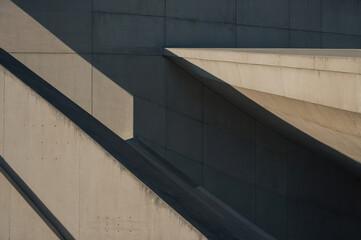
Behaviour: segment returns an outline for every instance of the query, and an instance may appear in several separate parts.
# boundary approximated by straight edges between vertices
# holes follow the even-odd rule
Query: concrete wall
[[[20,240],[25,239],[29,240],[48,239],[59,239],[57,237],[17,191],[5,177],[1,172],[0,175],[0,239],[9,240],[9,239]],[[5,138],[4,133],[4,122],[5,110],[4,106],[5,80],[5,75],[8,75],[2,66],[0,66],[0,137],[1,141],[0,150],[0,155],[4,156],[4,147],[3,143]],[[28,223],[30,218],[31,224]]]
[[[127,170],[73,123],[65,117],[53,107],[11,74],[5,70],[5,90],[0,96],[5,99],[5,111],[1,116],[4,120],[5,133],[0,137],[4,139],[4,150],[2,154],[8,163],[76,239],[198,239],[204,239],[203,235],[192,226],[140,181]],[[11,197],[6,199],[9,186],[1,177],[1,199],[4,203],[0,216],[0,221],[4,236],[10,236],[9,239],[52,239],[51,232],[47,227],[37,228],[37,223],[42,224],[41,218],[32,225],[35,213],[15,191],[11,189]],[[10,216],[5,212],[10,204]],[[25,211],[28,207],[31,211]],[[5,226],[10,223],[10,227]]]
[[[317,208],[302,205],[305,210],[297,212],[301,207],[286,203],[283,197],[285,193],[284,181],[288,164],[296,162],[291,157],[294,151],[291,143],[266,128],[271,135],[263,140],[262,125],[249,117],[162,56],[162,47],[326,47],[361,48],[360,14],[361,4],[355,0],[338,1],[280,0],[275,1],[229,0],[200,0],[196,1],[158,0],[81,0],[77,1],[15,0],[0,0],[0,45],[125,139],[135,136],[154,150],[161,156],[187,174],[199,184],[204,186],[238,211],[280,239],[318,239],[323,236],[337,237],[327,229],[335,229],[333,218],[321,212],[322,204]],[[272,187],[257,188],[261,184],[255,182],[266,173],[260,172],[263,160],[265,169],[271,168],[263,181]],[[358,234],[348,230],[346,226],[359,226],[344,224],[344,231],[350,233],[349,240]],[[270,144],[268,148],[260,148],[258,142]],[[307,196],[312,200],[316,193]]]

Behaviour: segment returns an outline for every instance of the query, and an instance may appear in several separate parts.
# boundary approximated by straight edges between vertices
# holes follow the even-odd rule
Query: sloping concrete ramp
[[[361,150],[361,50],[326,50],[288,49],[193,49],[169,48],[163,53],[230,101],[244,110],[257,119],[283,132],[286,136],[322,153],[331,156],[347,168],[360,176]]]
[[[147,151],[137,144],[130,145],[50,85],[0,48],[0,148],[3,159],[16,174],[71,235],[71,239],[194,239],[275,239],[244,218],[225,208],[209,197],[207,193],[193,185],[188,179],[147,155]],[[16,192],[6,179],[0,176],[0,238],[13,240],[22,239],[68,239],[65,237],[55,235]]]

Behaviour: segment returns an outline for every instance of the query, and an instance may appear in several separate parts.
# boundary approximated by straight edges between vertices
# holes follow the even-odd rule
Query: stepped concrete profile
[[[117,238],[132,239],[204,239],[203,235],[193,227],[108,153],[77,126],[21,81],[1,66],[1,83],[2,87],[1,98],[5,100],[3,119],[5,128],[4,134],[3,155],[6,160],[24,180],[35,193],[69,230],[76,239],[113,239]],[[52,232],[41,226],[41,221],[34,221],[34,213],[20,210],[23,203],[10,187],[5,184],[1,189],[1,198],[8,196],[10,191],[11,198],[3,199],[2,211],[10,214],[0,214],[2,225],[9,225],[3,227],[1,233],[5,240],[9,235],[11,239],[56,239]]]
[[[187,178],[159,160],[159,156],[155,155],[135,140],[127,143],[82,109],[2,49],[0,55],[2,114],[2,150],[1,167],[16,188],[22,188],[26,191],[19,191],[38,213],[50,227],[55,228],[50,231],[43,222],[31,224],[35,214],[20,212],[13,208],[12,187],[1,177],[2,204],[1,211],[8,214],[0,214],[2,235],[10,239],[47,239],[114,239],[118,238],[139,239],[275,239],[262,230],[215,199],[205,190],[199,188]]]
[[[6,240],[18,237],[23,240],[32,226],[18,230],[18,225],[28,223],[36,212],[39,217],[34,223],[44,235],[34,230],[27,238],[50,239],[61,231],[61,225],[76,239],[92,234],[94,238],[117,238],[118,231],[131,230],[136,239],[139,229],[151,229],[149,237],[173,236],[166,230],[160,218],[180,219],[179,231],[188,231],[191,236],[210,239],[361,240],[361,223],[360,104],[359,90],[361,34],[361,4],[360,0],[138,0],[0,0],[0,49],[0,60],[6,71],[33,93],[60,117],[54,120],[49,112],[50,120],[41,126],[42,117],[26,115],[25,98],[18,96],[24,107],[16,113],[10,111],[5,95],[4,86],[0,87],[0,140],[0,149],[5,148],[1,155],[18,178],[9,176],[3,181],[5,192],[0,192],[0,230]],[[105,216],[118,218],[128,200],[125,195],[109,189],[118,186],[124,193],[131,190],[115,180],[134,177],[129,186],[142,186],[159,197],[169,211],[158,218],[143,191],[138,189],[136,205],[143,199],[154,219],[145,218],[144,210],[136,216],[144,222],[124,220],[124,229],[117,229],[119,222],[106,221]],[[16,219],[12,195],[27,199],[22,203],[33,216]],[[62,116],[70,127],[59,127]],[[99,215],[105,222],[92,221],[94,215]],[[94,155],[110,154],[101,161]],[[28,191],[18,191],[22,185],[28,186]],[[18,93],[7,92],[11,100]],[[13,144],[18,149],[7,153]],[[93,145],[100,151],[92,154]],[[344,50],[329,50],[321,48],[340,48]],[[99,170],[85,164],[94,163]],[[78,139],[65,141],[71,135]],[[58,134],[63,140],[51,138]],[[58,210],[65,204],[67,211]],[[38,114],[44,114],[43,110],[36,109]]]
[[[193,74],[229,85],[240,93],[281,119],[315,139],[354,160],[361,164],[361,50],[291,49],[181,49],[169,48],[165,50],[165,55],[173,59]]]

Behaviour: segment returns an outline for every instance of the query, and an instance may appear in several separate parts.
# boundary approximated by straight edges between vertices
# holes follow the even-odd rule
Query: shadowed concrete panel
[[[107,76],[109,81],[113,81],[126,91],[133,95],[141,97],[160,104],[165,105],[165,78],[164,73],[165,69],[165,58],[158,56],[130,55],[105,54],[96,54],[93,56],[94,60],[94,70]]]
[[[208,166],[204,166],[204,186],[207,190],[226,203],[231,207],[237,211],[249,220],[253,222],[255,221],[255,186],[249,183],[232,177],[222,172]]]
[[[173,17],[204,21],[211,22],[216,22],[235,23],[235,0],[200,0],[196,1],[190,0],[179,1],[175,0],[168,0],[167,3],[167,12],[166,10],[167,17]]]
[[[222,130],[228,133],[250,142],[254,143],[255,135],[255,121],[237,108],[229,102],[224,99],[213,91],[208,88],[205,88],[204,93],[204,123]]]
[[[237,47],[244,48],[248,48],[257,47],[261,46],[267,48],[284,48],[289,47],[289,30],[284,29],[268,28],[261,27],[245,26],[237,25]]]
[[[255,184],[255,147],[252,143],[228,134],[221,130],[210,126],[204,125],[204,164],[217,170],[236,178],[251,184]]]
[[[321,208],[316,208],[308,204],[302,204],[297,201],[289,203],[287,207],[288,219],[287,223],[288,229],[288,239],[295,240],[299,240],[308,239],[312,240],[325,239],[360,239],[361,235],[360,224],[359,222],[347,219],[342,216],[328,213]]]
[[[250,0],[242,0],[237,2],[237,24],[254,25],[259,26],[289,28],[289,0],[276,0],[271,2],[267,0],[260,0],[256,1]]]
[[[179,153],[192,159],[198,162],[202,162],[202,137],[203,127],[201,122],[184,115],[171,110],[167,110],[167,121],[166,128],[167,126],[166,135],[167,133],[166,140],[167,148],[175,152]]]
[[[318,32],[303,31],[291,30],[290,31],[290,47],[293,48],[321,48],[322,46],[322,33]]]
[[[290,29],[306,30],[317,31],[321,31],[322,17],[322,3],[321,5],[322,0],[290,0]]]
[[[264,189],[272,192],[281,196],[286,196],[287,192],[287,158],[286,147],[287,141],[282,137],[275,132],[257,122],[256,133],[256,140],[257,138],[256,147],[256,185]]]
[[[18,5],[20,5],[23,10],[26,11],[83,11],[83,12],[92,10],[92,6],[91,1],[87,0],[64,0],[60,2],[59,1],[39,0],[30,0],[32,1],[24,0],[10,0],[13,2]]]
[[[190,116],[199,120],[202,120],[203,110],[203,85],[192,76],[188,73],[173,63],[168,61],[166,63],[166,77],[167,85],[166,83],[167,91],[166,95],[167,97],[167,107],[168,107],[182,113]]]
[[[6,74],[6,109],[12,109],[6,112],[6,151],[5,155],[9,163],[28,184],[33,191],[76,238],[83,239],[98,239],[115,238],[138,239],[204,239],[204,237],[179,215],[97,144],[69,120],[56,110],[49,104],[10,74]],[[22,232],[16,233],[22,236],[32,228],[29,223],[27,228],[22,228]],[[26,225],[24,221],[31,222],[26,218],[17,219],[13,218],[15,222]],[[37,239],[51,239],[40,235]],[[15,216],[20,215],[14,211]],[[20,237],[16,239],[25,239]]]
[[[360,15],[361,9],[361,2],[357,0],[343,0],[345,1],[337,0],[327,0],[329,1],[324,1],[323,5],[322,14],[323,17],[322,22],[322,29],[327,32],[341,33],[352,34],[356,34],[361,35],[361,13]]]
[[[133,14],[146,15],[164,16],[165,8],[165,0],[121,0],[123,1],[115,0],[93,0],[93,11],[110,12],[116,12]]]
[[[322,47],[325,48],[353,48],[360,49],[361,47],[361,36],[347,35],[343,34],[323,33],[322,34]]]
[[[167,18],[166,31],[166,46],[179,47],[235,47],[235,24],[216,23],[204,22],[199,22],[187,20],[181,20],[174,18]]]
[[[92,75],[91,68],[91,55],[82,55],[82,57],[77,54],[55,54],[33,53],[14,53],[12,55],[37,74],[48,81],[53,86],[63,93],[88,112],[91,113],[91,81]]]
[[[134,99],[134,135],[143,137],[152,141],[156,143],[161,146],[165,147],[166,135],[165,129],[166,123],[166,109],[162,106],[146,100],[136,97]]]
[[[287,240],[287,200],[285,197],[269,191],[257,186],[255,200],[256,204],[255,223],[263,229],[279,240]]]
[[[327,159],[323,158],[304,148],[295,144],[288,144],[287,151],[287,155],[294,160],[287,165],[287,194],[289,198],[300,201],[300,200],[318,207],[334,214],[347,217],[356,221],[361,222],[361,209],[359,206],[361,195],[359,188],[354,182],[357,181],[355,176],[350,175],[346,170],[342,169],[337,165]],[[347,200],[347,204],[345,204],[345,199]]]
[[[96,53],[138,53],[157,54],[161,54],[162,48],[164,44],[164,19],[161,17],[134,15],[122,14],[100,13],[94,13],[94,27],[93,31],[94,51]]]
[[[188,157],[170,150],[167,150],[166,153],[166,158],[165,158],[170,164],[178,169],[193,180],[197,185],[201,185],[203,180],[203,164],[200,162]]]

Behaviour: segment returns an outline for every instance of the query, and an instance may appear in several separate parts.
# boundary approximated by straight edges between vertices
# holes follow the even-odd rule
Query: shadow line
[[[56,235],[62,240],[73,240],[75,239],[70,233],[45,205],[29,187],[21,178],[10,166],[1,155],[0,157],[0,171],[31,207],[39,216],[54,233]]]

